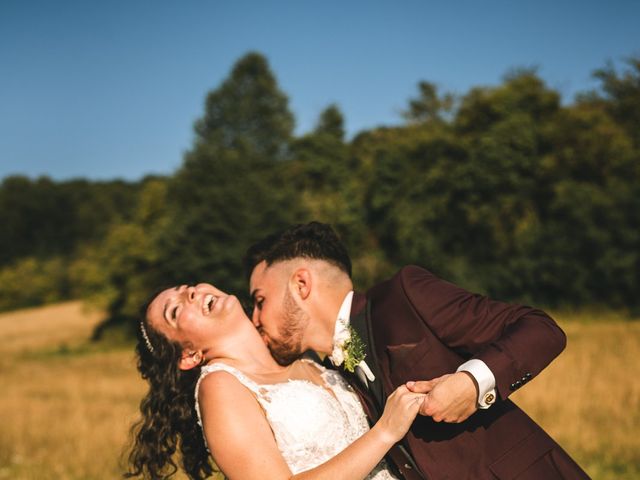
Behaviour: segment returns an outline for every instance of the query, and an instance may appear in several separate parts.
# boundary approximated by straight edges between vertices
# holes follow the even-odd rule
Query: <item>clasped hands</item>
[[[461,423],[474,413],[477,409],[478,391],[475,382],[468,373],[463,371],[452,374],[447,374],[427,381],[412,381],[405,384],[411,392],[427,394],[419,410],[419,414],[431,417],[435,422]]]

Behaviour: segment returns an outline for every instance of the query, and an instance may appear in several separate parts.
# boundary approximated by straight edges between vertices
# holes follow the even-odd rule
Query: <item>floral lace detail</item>
[[[198,422],[202,427],[198,398],[199,383],[208,374],[215,371],[225,371],[233,375],[247,388],[253,393],[264,410],[268,421],[273,431],[277,445],[293,474],[311,469],[336,455],[369,429],[365,414],[356,394],[341,376],[335,371],[327,369],[310,360],[299,360],[311,363],[319,369],[325,386],[320,386],[306,380],[291,380],[287,382],[272,384],[258,384],[236,369],[223,363],[214,363],[202,367],[200,378],[196,386],[195,394]],[[365,479],[369,480],[385,480],[394,479],[383,460]]]

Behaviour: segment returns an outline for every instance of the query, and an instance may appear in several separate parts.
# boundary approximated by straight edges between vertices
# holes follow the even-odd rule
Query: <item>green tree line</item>
[[[138,182],[54,182],[46,178],[7,177],[0,186],[0,310],[82,296],[109,310],[111,324],[125,324],[157,287],[183,282],[208,281],[242,296],[247,288],[240,263],[246,246],[265,235],[290,224],[314,219],[334,224],[353,256],[356,286],[365,287],[407,263],[417,263],[466,288],[499,298],[553,306],[602,305],[638,310],[640,282],[640,58],[630,58],[621,70],[609,64],[593,73],[601,86],[568,104],[532,70],[513,70],[498,86],[473,88],[461,96],[439,91],[434,83],[420,81],[414,98],[409,99],[400,125],[366,130],[347,140],[340,106],[330,104],[320,115],[313,131],[294,136],[294,118],[264,55],[249,53],[238,60],[226,79],[206,96],[203,114],[194,124],[195,139],[180,168],[169,177],[146,178]]]

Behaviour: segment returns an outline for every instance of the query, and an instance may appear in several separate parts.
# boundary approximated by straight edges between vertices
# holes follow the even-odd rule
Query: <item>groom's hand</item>
[[[435,422],[461,423],[477,410],[477,388],[475,383],[466,372],[458,372],[454,374],[449,374],[426,381],[407,382],[407,387],[410,391],[418,393],[428,393],[420,409],[420,414],[431,417]]]

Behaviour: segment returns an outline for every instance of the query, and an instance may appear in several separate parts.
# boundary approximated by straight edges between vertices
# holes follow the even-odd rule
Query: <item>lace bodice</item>
[[[340,452],[369,429],[365,414],[355,392],[337,372],[325,368],[310,360],[298,360],[311,363],[319,369],[325,386],[320,386],[306,380],[291,380],[287,382],[272,384],[258,384],[236,369],[223,363],[215,363],[204,366],[195,390],[196,408],[199,424],[202,426],[198,401],[198,389],[203,378],[211,372],[224,371],[233,375],[247,388],[253,393],[264,410],[268,421],[274,434],[277,445],[293,474],[307,470],[325,462]],[[370,480],[383,480],[394,479],[383,460],[366,478]]]

